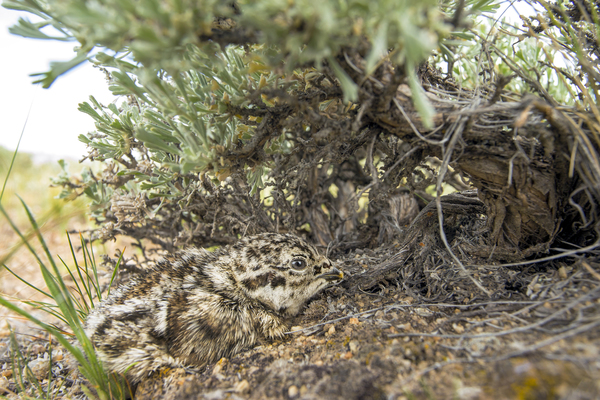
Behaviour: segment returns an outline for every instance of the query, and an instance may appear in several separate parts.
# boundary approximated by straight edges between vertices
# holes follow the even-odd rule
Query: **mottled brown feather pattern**
[[[262,338],[273,339],[281,337],[288,328],[286,319],[297,314],[308,300],[329,284],[342,278],[342,273],[333,267],[329,260],[300,238],[282,234],[263,234],[242,239],[237,243],[213,252],[192,248],[170,255],[159,261],[153,269],[146,271],[117,289],[89,315],[85,326],[101,360],[109,371],[125,373],[132,382],[137,382],[162,366],[200,366],[232,355],[255,344]]]

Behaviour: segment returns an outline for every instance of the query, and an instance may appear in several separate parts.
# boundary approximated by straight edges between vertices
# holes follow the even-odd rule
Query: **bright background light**
[[[77,140],[78,136],[94,130],[93,118],[78,111],[78,104],[88,100],[91,94],[104,105],[115,100],[109,90],[103,73],[88,63],[82,65],[65,75],[59,77],[49,89],[42,89],[40,85],[32,85],[33,79],[29,74],[48,71],[50,61],[67,61],[75,56],[73,49],[77,42],[63,42],[31,39],[13,35],[8,32],[8,28],[16,23],[19,17],[30,18],[30,14],[0,8],[0,49],[2,49],[2,60],[0,64],[0,145],[10,150],[15,150],[30,107],[31,111],[19,149],[24,152],[34,153],[37,160],[52,160],[61,158],[80,159],[87,154],[86,146]]]

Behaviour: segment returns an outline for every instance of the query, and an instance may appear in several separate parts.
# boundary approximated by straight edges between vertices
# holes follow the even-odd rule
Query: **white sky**
[[[65,61],[74,57],[73,47],[78,43],[28,39],[10,34],[8,28],[16,23],[20,15],[27,18],[30,14],[0,8],[0,47],[2,54],[0,61],[0,145],[11,150],[15,149],[31,105],[31,111],[20,146],[20,151],[34,153],[43,159],[51,159],[66,158],[79,159],[87,153],[85,145],[78,141],[77,136],[94,130],[93,119],[77,110],[79,102],[87,101],[91,94],[105,105],[114,99],[109,90],[103,74],[88,63],[81,66],[66,75],[60,76],[49,89],[42,89],[40,85],[32,85],[33,79],[29,74],[48,71],[50,61]]]

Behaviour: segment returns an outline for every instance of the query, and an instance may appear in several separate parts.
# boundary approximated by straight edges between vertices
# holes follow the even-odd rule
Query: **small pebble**
[[[422,317],[429,317],[435,315],[431,311],[425,308],[416,308],[415,311],[416,314]]]
[[[288,388],[288,395],[290,398],[294,398],[298,395],[299,391],[298,387],[294,385],[293,385]]]
[[[222,381],[226,379],[226,378],[223,374],[219,373],[215,374],[213,372],[212,377],[213,377],[220,381]]]
[[[295,333],[293,334],[295,335],[302,335],[303,332],[302,331],[303,327],[301,326],[294,326],[290,328],[290,331]],[[295,331],[299,331],[297,332],[293,332]]]
[[[561,279],[567,279],[567,272],[565,267],[563,266],[558,269],[558,274]]]
[[[455,331],[456,332],[460,334],[464,332],[464,327],[461,325],[453,323],[452,326]]]
[[[359,346],[359,342],[356,340],[351,340],[348,344],[349,349],[352,353],[356,354],[356,353],[358,350]]]
[[[46,352],[46,347],[43,345],[39,344],[35,344],[31,346],[30,352],[35,355],[40,354]]]
[[[218,363],[214,366],[212,373],[214,375],[219,374],[221,372],[222,368],[222,364]]]
[[[250,386],[249,382],[245,379],[241,381],[240,381],[235,388],[235,392],[240,393],[245,393],[249,391],[250,387]]]
[[[33,374],[38,380],[47,379],[49,371],[49,359],[36,359],[29,362],[28,365],[29,369],[31,370]],[[23,371],[23,375],[26,376],[26,371]]]
[[[358,318],[354,318],[354,317],[349,319],[349,323],[352,325],[358,325],[359,323],[359,322]]]
[[[412,325],[409,322],[395,326],[399,330],[408,331],[412,329]]]

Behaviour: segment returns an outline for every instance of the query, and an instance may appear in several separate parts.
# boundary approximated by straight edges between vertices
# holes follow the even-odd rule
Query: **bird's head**
[[[315,248],[298,237],[287,234],[262,234],[241,239],[238,243],[232,246],[233,254],[236,254],[233,264],[232,272],[239,287],[244,295],[281,314],[292,316],[298,314],[308,300],[330,284],[341,281],[343,277],[343,273],[332,265],[331,261],[317,252]]]

